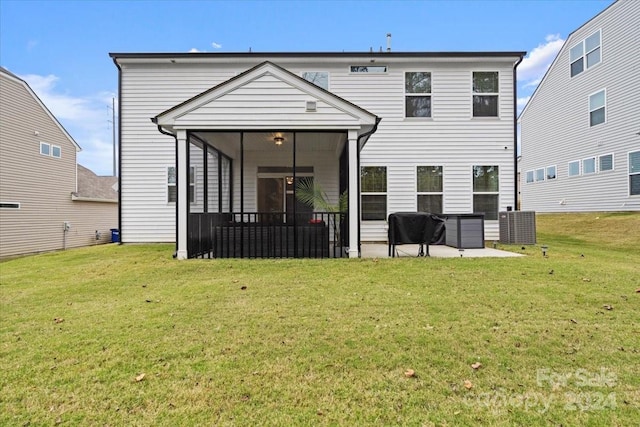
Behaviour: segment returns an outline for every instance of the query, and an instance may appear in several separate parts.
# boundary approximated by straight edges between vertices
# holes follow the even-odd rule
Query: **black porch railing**
[[[187,245],[189,258],[339,258],[347,256],[345,248],[347,244],[346,233],[347,213],[321,212],[304,213],[294,216],[284,212],[254,212],[250,213],[189,213]]]

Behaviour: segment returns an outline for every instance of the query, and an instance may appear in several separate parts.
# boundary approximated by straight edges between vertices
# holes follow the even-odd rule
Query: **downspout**
[[[158,131],[162,134],[170,136],[174,138],[175,144],[175,151],[174,156],[176,160],[176,195],[178,198],[179,190],[179,184],[177,181],[177,172],[178,164],[177,166],[178,150],[178,146],[177,135],[164,130],[161,126],[157,124],[157,118],[155,117],[150,120],[157,125]],[[178,204],[176,201],[175,212],[176,235],[175,244],[175,251],[173,255],[173,259],[177,257],[178,243],[178,235],[179,231],[178,226]]]
[[[121,121],[122,113],[121,115],[122,107],[122,70],[115,57],[112,59],[118,70],[118,182],[118,220],[119,240],[118,244],[121,245],[123,241],[122,236],[123,236],[121,224],[122,224],[122,193],[121,189],[122,183],[122,176],[121,172],[122,164],[122,130]]]
[[[514,206],[513,211],[519,210],[518,205],[518,164],[517,160],[518,156],[517,147],[517,124],[518,120],[517,111],[517,69],[518,65],[522,62],[524,57],[520,56],[519,60],[515,64],[513,68],[513,94],[514,116]]]
[[[357,172],[357,180],[358,184],[357,193],[357,202],[358,210],[357,214],[358,220],[358,257],[361,258],[361,222],[360,217],[361,205],[360,190],[361,179],[360,168],[361,170],[360,161],[360,153],[361,149],[360,142],[362,139],[367,138],[377,131],[381,118],[376,116],[376,120],[374,125],[371,130],[360,135],[357,140],[358,145]],[[353,236],[349,236],[350,240],[351,240]],[[349,189],[350,194],[353,192]]]

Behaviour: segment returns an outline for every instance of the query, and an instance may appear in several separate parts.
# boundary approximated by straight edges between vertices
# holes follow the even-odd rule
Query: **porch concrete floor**
[[[456,248],[443,245],[429,245],[430,256],[443,258],[452,257],[488,257],[517,257],[524,255],[516,253],[490,248],[474,249],[465,249],[461,251]],[[388,248],[387,244],[379,243],[362,243],[361,248],[361,256],[364,258],[388,258]],[[419,251],[419,245],[411,245],[396,245],[397,257],[416,257]]]

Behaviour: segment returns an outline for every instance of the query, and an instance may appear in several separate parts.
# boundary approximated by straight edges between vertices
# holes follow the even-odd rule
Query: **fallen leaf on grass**
[[[570,319],[571,322],[575,324],[579,323],[576,321],[578,320],[573,319]]]
[[[591,279],[589,278],[583,278],[583,280],[582,278],[583,282],[591,282]]]
[[[469,380],[465,380],[464,383],[464,387],[468,389],[470,389],[474,386],[473,385]]]
[[[135,377],[135,381],[138,382],[139,382],[143,381],[145,377],[145,373],[143,373],[139,374],[139,375]]]
[[[607,310],[613,310],[613,306],[608,304],[606,304],[602,307],[605,308]]]
[[[472,364],[471,367],[476,370],[480,368],[481,366],[482,368],[482,364],[480,362],[476,362]]]
[[[62,318],[55,318],[53,319],[56,324],[58,324],[64,322],[64,319]]]
[[[640,293],[640,288],[638,288],[637,290],[636,288],[636,293]]]
[[[407,378],[415,377],[415,371],[412,369],[407,369],[404,374]]]

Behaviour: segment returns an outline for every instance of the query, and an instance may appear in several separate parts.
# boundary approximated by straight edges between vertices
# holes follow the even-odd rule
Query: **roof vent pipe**
[[[387,52],[391,52],[391,33],[387,33]]]

